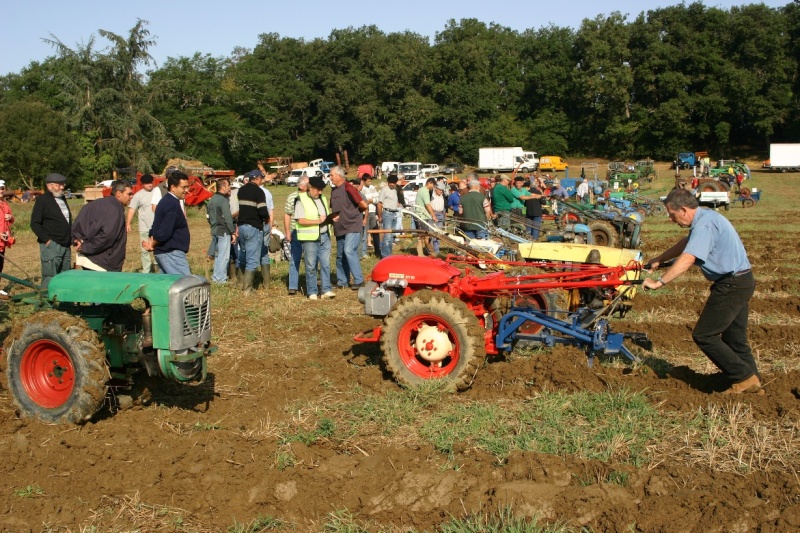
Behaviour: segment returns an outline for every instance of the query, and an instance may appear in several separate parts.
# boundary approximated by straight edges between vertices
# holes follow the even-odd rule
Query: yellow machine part
[[[560,261],[569,261],[577,263],[586,263],[591,250],[597,250],[600,254],[600,263],[605,266],[626,266],[632,261],[643,262],[643,255],[641,251],[633,249],[626,249],[584,244],[549,242],[536,242],[534,243],[522,243],[518,245],[521,258],[527,260]],[[630,271],[625,274],[625,279],[635,280],[641,277],[640,272]],[[631,298],[635,297],[635,287],[630,286],[627,297]]]

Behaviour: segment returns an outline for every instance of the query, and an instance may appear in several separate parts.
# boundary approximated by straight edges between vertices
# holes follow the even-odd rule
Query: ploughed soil
[[[517,452],[500,466],[492,456],[472,449],[457,449],[451,459],[427,445],[337,443],[289,444],[296,464],[279,469],[279,454],[287,448],[273,428],[304,413],[303,406],[359,388],[376,395],[397,390],[397,385],[380,365],[380,347],[355,343],[351,336],[378,323],[363,316],[354,291],[340,291],[335,300],[313,303],[286,296],[283,275],[247,304],[269,311],[242,313],[236,291],[215,306],[213,320],[219,352],[209,359],[208,381],[190,388],[163,384],[153,388],[151,401],[120,410],[114,397],[92,421],[80,426],[49,425],[19,417],[6,389],[5,374],[0,373],[0,531],[79,530],[92,524],[104,530],[226,531],[235,523],[247,523],[258,516],[279,518],[299,531],[322,531],[332,512],[345,510],[372,530],[383,528],[430,530],[454,517],[509,508],[516,514],[599,531],[794,531],[800,528],[800,485],[797,465],[737,474],[670,458],[644,468],[572,457]],[[565,348],[488,362],[478,373],[471,389],[455,396],[454,401],[526,399],[541,391],[602,391],[610,388],[644,392],[659,409],[689,413],[712,404],[727,406],[733,400],[719,393],[725,386],[691,341],[691,327],[706,298],[707,283],[695,274],[679,279],[666,291],[636,295],[635,312],[614,324],[615,329],[648,332],[655,345],[673,354],[669,372],[639,371],[624,365],[588,365],[579,350]],[[742,232],[760,285],[751,303],[751,316],[773,317],[751,325],[749,335],[755,351],[781,363],[761,365],[768,393],[741,399],[765,424],[796,421],[800,413],[800,374],[796,361],[800,332],[795,323],[800,311],[800,287],[796,258],[797,232],[764,230]],[[35,246],[29,234],[13,252],[38,270]],[[650,253],[667,247],[671,240],[644,233]],[[605,480],[610,471],[625,471],[626,483],[582,482],[587,479]],[[761,204],[749,212],[733,211],[740,221],[766,214]],[[193,256],[203,257],[199,244]]]

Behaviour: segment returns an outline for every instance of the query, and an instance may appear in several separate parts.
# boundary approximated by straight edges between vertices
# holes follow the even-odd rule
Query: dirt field
[[[386,396],[401,390],[381,368],[378,347],[353,343],[352,335],[377,324],[363,315],[354,291],[341,291],[334,301],[314,302],[285,296],[285,267],[280,266],[269,290],[245,301],[235,289],[215,288],[213,323],[218,352],[210,360],[210,379],[196,387],[164,386],[153,391],[153,402],[126,410],[106,409],[84,426],[52,426],[18,417],[6,390],[5,374],[0,370],[0,531],[227,531],[260,517],[275,517],[287,531],[345,531],[336,527],[347,514],[369,531],[430,531],[454,517],[512,509],[513,514],[595,531],[797,531],[800,525],[800,469],[797,452],[800,406],[800,257],[796,219],[800,175],[763,175],[753,180],[764,192],[763,200],[751,210],[736,206],[728,212],[746,244],[759,286],[751,304],[750,340],[767,384],[767,395],[732,399],[718,393],[724,385],[691,340],[690,330],[705,299],[708,285],[697,272],[687,274],[662,291],[637,295],[633,312],[614,329],[647,332],[656,346],[646,364],[634,367],[617,363],[588,367],[579,350],[564,348],[493,361],[480,370],[470,391],[445,398],[447,404],[534,402],[543,390],[570,393],[622,390],[640,392],[665,416],[690,419],[696,414],[717,413],[731,433],[712,435],[713,443],[691,437],[669,449],[653,442],[650,461],[639,467],[623,460],[602,461],[573,455],[513,451],[503,463],[477,446],[460,445],[449,455],[412,435],[387,437],[377,430],[343,439],[317,439],[311,444],[284,440],[285,428],[315,418],[315,408],[349,398]],[[646,220],[644,228],[645,256],[651,256],[670,245],[680,233],[666,220]],[[39,274],[38,253],[32,233],[21,233],[9,257],[34,275]],[[202,273],[207,224],[194,217],[192,256],[195,272]],[[739,457],[714,456],[714,450],[729,450],[731,435],[738,435]],[[624,483],[608,482],[611,472],[624,474]],[[128,271],[137,267],[130,243]]]

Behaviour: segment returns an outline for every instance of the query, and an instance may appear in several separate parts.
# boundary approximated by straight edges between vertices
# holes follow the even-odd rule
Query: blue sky
[[[488,24],[493,22],[519,31],[551,25],[578,28],[583,19],[618,11],[633,19],[642,11],[681,3],[673,0],[619,0],[611,2],[592,0],[561,0],[554,3],[516,0],[402,0],[398,2],[374,0],[299,0],[278,2],[271,0],[186,1],[182,0],[3,0],[0,22],[0,75],[18,71],[32,61],[41,61],[55,51],[41,40],[52,35],[71,48],[95,35],[97,49],[108,44],[96,31],[102,29],[125,36],[139,18],[149,21],[149,29],[158,42],[150,51],[160,66],[169,57],[190,56],[197,52],[227,57],[235,47],[254,48],[261,33],[274,33],[287,37],[311,39],[328,37],[332,30],[373,24],[386,33],[409,30],[430,37],[442,30],[449,19],[475,18]],[[708,6],[726,8],[753,2],[719,0],[702,2]],[[791,0],[764,0],[766,6],[779,7],[788,4]]]

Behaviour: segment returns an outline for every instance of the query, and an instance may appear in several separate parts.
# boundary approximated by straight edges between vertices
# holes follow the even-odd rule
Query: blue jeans
[[[528,217],[528,221],[530,224],[528,227],[529,236],[530,235],[533,241],[538,240],[542,223],[542,217],[540,216],[538,217]]]
[[[246,271],[257,271],[261,262],[261,251],[263,244],[263,230],[246,224],[239,226],[239,233],[240,247],[239,251],[238,264],[240,268]]]
[[[464,230],[464,234],[471,239],[489,239],[489,234],[488,230],[482,229],[480,230]]]
[[[330,271],[331,242],[329,233],[321,233],[319,241],[301,241],[303,249],[307,295],[318,294],[317,279],[317,263],[319,263],[321,282],[321,289],[323,294],[331,291]]]
[[[445,226],[445,212],[435,212],[435,218],[433,222],[433,225],[443,230]],[[438,254],[440,250],[440,242],[438,238],[432,237],[431,241],[435,252]]]
[[[297,238],[297,234],[296,229],[291,231],[291,239],[290,243],[291,249],[291,257],[289,263],[289,275],[288,290],[299,290],[299,268],[303,253],[303,247],[301,242]]]
[[[180,250],[173,250],[172,252],[160,253],[155,254],[156,261],[160,269],[163,274],[173,274],[190,275],[191,273],[186,255],[186,253]]]
[[[384,209],[382,213],[382,229],[387,230],[394,229],[396,222],[399,217],[399,213],[389,211]],[[381,254],[383,258],[392,255],[392,248],[394,239],[394,235],[391,233],[387,233],[383,235],[381,242]]]
[[[212,277],[212,281],[218,283],[225,283],[228,278],[227,276],[230,259],[231,236],[227,234],[219,236],[213,236],[212,241],[215,247],[216,257],[215,255],[214,266]]]
[[[337,253],[336,257],[337,279],[337,285],[340,287],[347,287],[351,273],[352,275],[354,284],[358,285],[364,282],[358,250],[360,244],[361,232],[357,233],[349,233],[337,238]]]

